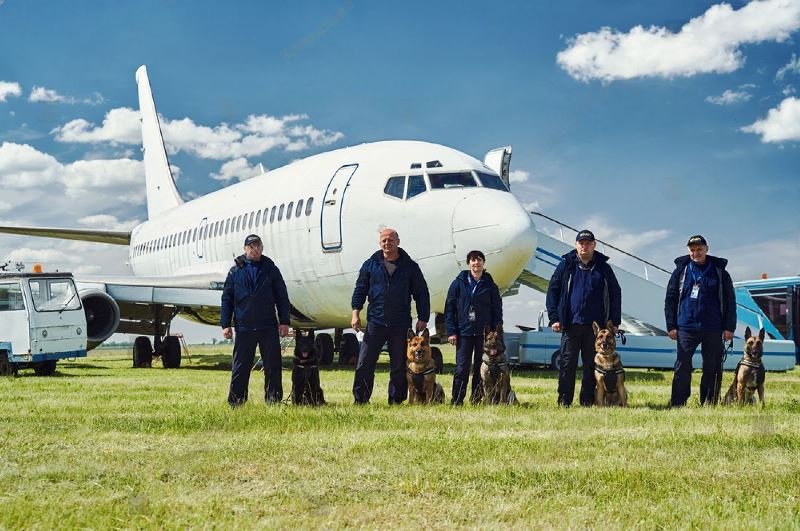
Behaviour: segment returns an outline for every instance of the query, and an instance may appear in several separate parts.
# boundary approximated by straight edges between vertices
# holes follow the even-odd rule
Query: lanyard
[[[474,296],[477,289],[477,288],[482,280],[482,278],[477,280],[477,282],[470,274],[469,280],[471,285],[472,284],[474,283],[474,285],[471,292],[470,299],[471,301],[474,300]]]
[[[692,262],[689,266],[693,278],[694,284],[699,284],[699,283],[708,271],[711,265],[707,263],[705,268],[698,276],[695,272],[695,268]]]

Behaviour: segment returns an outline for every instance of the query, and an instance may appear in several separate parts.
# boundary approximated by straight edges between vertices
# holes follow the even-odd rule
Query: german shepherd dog
[[[483,389],[483,398],[486,404],[502,404],[515,405],[519,404],[515,394],[510,385],[510,371],[505,352],[505,346],[502,325],[498,324],[494,330],[487,325],[484,330],[484,351],[480,371]]]
[[[592,323],[595,336],[595,346],[596,354],[594,359],[595,367],[594,375],[596,383],[595,398],[595,406],[618,406],[627,407],[627,391],[625,387],[625,372],[619,355],[616,351],[616,342],[613,323],[608,320],[606,328],[601,329],[596,322]]]
[[[745,331],[745,342],[743,356],[737,365],[732,383],[723,400],[724,405],[736,404],[741,405],[755,403],[755,394],[757,391],[761,407],[765,406],[764,395],[765,369],[762,362],[763,350],[763,343],[765,336],[765,329],[760,329],[758,336],[753,336],[750,328],[748,326]]]
[[[407,366],[408,398],[409,404],[423,403],[427,404],[444,402],[445,396],[442,386],[436,382],[436,376],[437,368],[432,356],[429,338],[429,332],[426,328],[420,336],[416,335],[413,330],[409,329],[407,335],[408,342],[407,347]]]
[[[292,391],[291,395],[292,403],[296,405],[307,405],[316,406],[326,404],[323,391],[320,386],[319,359],[315,347],[315,339],[313,330],[306,333],[296,329],[292,376]]]

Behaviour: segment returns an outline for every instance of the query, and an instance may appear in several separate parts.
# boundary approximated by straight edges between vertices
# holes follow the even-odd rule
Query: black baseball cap
[[[693,235],[695,236],[691,236],[687,242],[687,246],[698,245],[703,245],[707,246],[707,242],[705,238],[701,235]]]
[[[245,238],[244,242],[244,246],[246,246],[254,244],[261,244],[262,242],[261,238],[258,235],[254,234],[250,234]]]
[[[593,233],[590,231],[585,229],[578,232],[576,238],[576,242],[582,240],[595,241],[595,237]]]

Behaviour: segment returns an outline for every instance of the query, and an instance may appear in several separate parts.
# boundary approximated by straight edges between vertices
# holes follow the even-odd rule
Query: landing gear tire
[[[181,345],[178,337],[172,336],[167,336],[164,341],[162,346],[163,350],[162,361],[164,368],[170,369],[173,368],[179,368],[181,364]]]
[[[4,351],[0,353],[0,377],[4,376],[8,377],[17,376],[17,370],[15,364],[8,361],[8,354]]]
[[[441,350],[437,347],[431,347],[432,357],[434,361],[436,366],[436,370],[437,374],[443,374],[443,356]]]
[[[334,355],[334,347],[333,340],[330,334],[323,333],[316,336],[315,341],[315,346],[318,353],[321,365],[329,365],[333,363]]]
[[[152,344],[150,338],[145,336],[140,336],[135,339],[133,347],[133,368],[144,368],[151,367],[152,363],[153,351]]]
[[[56,360],[47,360],[38,365],[34,367],[34,371],[37,376],[51,376],[55,373],[57,362]]]
[[[551,357],[550,369],[558,371],[560,370],[559,360],[560,356],[560,350],[556,350]]]
[[[345,365],[346,364],[355,364],[359,354],[359,344],[356,335],[352,333],[346,333],[342,335],[339,354],[339,364]]]

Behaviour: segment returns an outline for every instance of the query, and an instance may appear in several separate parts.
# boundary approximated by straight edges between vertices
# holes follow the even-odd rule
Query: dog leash
[[[619,338],[622,345],[625,345],[627,340],[626,341],[625,331],[622,329],[618,329],[617,335],[615,336]]]

